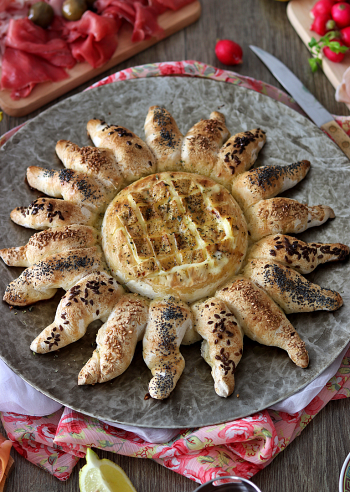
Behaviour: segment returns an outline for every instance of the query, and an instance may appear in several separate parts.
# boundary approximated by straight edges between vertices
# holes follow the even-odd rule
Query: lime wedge
[[[89,448],[87,449],[86,460],[87,462],[79,472],[79,486],[81,492],[136,492],[136,491],[131,482],[123,470],[118,465],[107,459],[100,460],[96,453]]]

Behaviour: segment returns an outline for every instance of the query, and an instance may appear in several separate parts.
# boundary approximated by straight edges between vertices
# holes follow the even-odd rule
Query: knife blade
[[[267,67],[274,76],[294,99],[314,123],[320,128],[330,134],[334,141],[350,160],[350,139],[334,119],[333,117],[310,92],[294,74],[291,70],[284,65],[281,61],[274,56],[258,47],[250,45],[250,48]]]

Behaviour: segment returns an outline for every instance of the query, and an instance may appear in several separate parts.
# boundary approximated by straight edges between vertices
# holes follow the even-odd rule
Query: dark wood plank
[[[329,111],[335,114],[350,115],[346,106],[335,102],[333,88],[321,71],[315,74],[311,73],[307,62],[308,51],[287,20],[285,3],[272,0],[202,0],[202,16],[198,22],[103,74],[105,76],[119,70],[137,65],[159,61],[193,59],[223,68],[228,68],[241,74],[251,76],[277,86],[277,82],[266,68],[248,48],[249,44],[255,44],[279,57],[302,81]],[[338,478],[343,461],[350,451],[350,399],[331,402],[320,412],[295,441],[266,468],[252,479],[264,492],[314,492],[338,490]],[[130,458],[109,453],[97,452],[102,457],[107,457],[122,466],[139,492],[192,492],[196,487],[195,483],[149,460]],[[78,472],[85,460],[80,460],[68,482],[60,482],[42,470],[29,463],[12,450],[15,461],[15,468],[9,479],[8,490],[12,492],[76,492],[78,488]],[[244,51],[243,64],[237,67],[226,67],[217,60],[214,53],[215,43],[218,38],[231,38],[240,43]],[[11,118],[5,115],[0,125],[0,134],[36,115],[39,111],[22,118]],[[102,77],[100,76],[57,100],[58,101],[79,92]]]

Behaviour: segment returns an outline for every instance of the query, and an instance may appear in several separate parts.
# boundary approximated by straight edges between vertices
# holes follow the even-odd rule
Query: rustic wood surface
[[[257,45],[278,57],[294,72],[329,111],[335,114],[349,115],[349,111],[345,105],[336,103],[333,88],[322,72],[312,74],[307,62],[308,51],[290,25],[286,15],[286,3],[269,0],[202,0],[202,14],[200,20],[191,26],[108,71],[104,75],[132,66],[159,61],[194,59],[220,67],[225,68],[215,57],[214,49],[217,38],[231,38],[240,43],[244,51],[244,61],[242,65],[232,68],[238,73],[260,79],[277,86],[278,84],[266,68],[248,48],[249,44]],[[350,399],[332,401],[321,411],[296,440],[267,467],[252,479],[265,492],[329,492],[338,490],[338,480],[342,464],[350,450]],[[123,467],[139,492],[191,492],[197,487],[195,483],[149,460],[131,458],[98,451],[100,457],[108,457]],[[10,477],[7,490],[11,492],[74,492],[78,491],[78,473],[85,460],[80,461],[68,482],[60,482],[44,471],[34,466],[12,451],[16,466]],[[4,116],[0,126],[0,135],[35,115],[52,104],[23,118]],[[89,82],[59,100],[81,91],[97,79]]]

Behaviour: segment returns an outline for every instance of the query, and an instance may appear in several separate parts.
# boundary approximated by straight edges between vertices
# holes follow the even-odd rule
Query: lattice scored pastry
[[[309,206],[277,195],[301,181],[309,171],[310,162],[302,161],[282,166],[263,166],[251,170],[266,139],[265,133],[259,128],[229,136],[224,115],[216,111],[196,124],[183,136],[172,116],[164,107],[151,106],[145,122],[145,142],[127,128],[95,119],[88,121],[87,130],[95,146],[80,147],[72,142],[59,140],[55,150],[65,166],[64,170],[48,170],[32,166],[27,169],[29,185],[55,198],[39,198],[27,207],[18,207],[11,214],[12,221],[25,227],[42,230],[34,235],[26,245],[1,250],[0,255],[7,265],[28,267],[19,277],[8,285],[3,299],[11,305],[21,306],[52,297],[59,287],[67,291],[58,306],[54,322],[42,331],[31,344],[31,350],[40,353],[52,352],[82,338],[90,321],[100,319],[104,322],[97,335],[97,347],[79,374],[78,384],[92,384],[105,382],[123,373],[131,363],[137,342],[143,340],[143,357],[153,376],[148,389],[150,396],[157,399],[168,398],[186,366],[180,347],[202,340],[201,354],[211,368],[215,391],[219,396],[227,397],[234,391],[236,367],[243,355],[243,335],[264,344],[279,347],[286,351],[296,365],[305,369],[309,361],[306,345],[288,320],[285,313],[339,309],[343,302],[340,294],[309,282],[302,275],[310,272],[322,263],[346,259],[350,249],[342,244],[304,243],[291,235],[321,224],[335,216],[332,208],[322,205]]]
[[[238,271],[244,258],[248,239],[247,228],[243,214],[228,191],[211,179],[193,174],[164,172],[146,177],[130,185],[116,196],[107,209],[102,226],[103,247],[108,264],[113,274],[131,290],[152,298],[166,294],[178,296],[185,301],[193,301],[213,293],[219,285]]]

